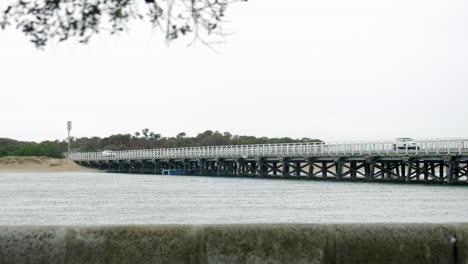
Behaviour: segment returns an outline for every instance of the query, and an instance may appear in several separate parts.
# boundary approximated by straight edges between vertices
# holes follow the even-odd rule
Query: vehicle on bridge
[[[102,156],[105,157],[116,157],[116,155],[113,151],[109,150],[106,150],[102,151]]]
[[[416,150],[417,148],[419,151],[420,147],[418,143],[415,139],[411,138],[398,138],[394,140],[394,142],[393,146],[394,150],[399,149],[412,149]]]

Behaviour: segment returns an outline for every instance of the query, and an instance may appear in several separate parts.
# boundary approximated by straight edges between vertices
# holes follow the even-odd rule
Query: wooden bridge
[[[74,160],[81,165],[116,172],[161,174],[165,172],[184,175],[200,175],[254,177],[345,180],[366,181],[419,182],[454,184],[468,184],[468,139],[459,138],[455,139],[431,139],[417,140],[417,146],[404,146],[400,148],[396,147],[392,141],[334,142],[330,143],[320,142],[280,144],[240,145],[201,147],[152,149],[75,153],[66,153],[67,158]]]

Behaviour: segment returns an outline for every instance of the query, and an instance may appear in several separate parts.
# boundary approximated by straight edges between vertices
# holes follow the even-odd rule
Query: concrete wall
[[[443,224],[439,225],[425,224],[353,224],[347,225],[281,224],[263,224],[259,225],[151,226],[110,226],[94,227],[0,226],[0,264],[16,263],[33,264],[39,263],[50,264],[106,263],[110,264],[145,263],[314,263],[401,263],[416,264],[421,263],[468,264],[468,224]]]

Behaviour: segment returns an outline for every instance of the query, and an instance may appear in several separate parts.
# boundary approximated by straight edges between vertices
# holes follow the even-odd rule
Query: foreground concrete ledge
[[[468,264],[468,224],[253,224],[249,225],[165,225],[143,226],[0,226],[0,264],[18,263],[31,264],[42,263],[47,264],[110,263],[114,264],[141,263],[311,263],[338,263],[419,263]]]

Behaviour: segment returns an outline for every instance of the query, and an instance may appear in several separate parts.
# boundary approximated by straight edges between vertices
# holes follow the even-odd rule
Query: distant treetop
[[[228,132],[222,133],[218,131],[207,130],[192,137],[188,136],[185,132],[180,132],[174,137],[165,137],[148,129],[144,129],[140,132],[138,131],[133,134],[117,134],[102,138],[97,137],[87,138],[74,138],[71,145],[73,151],[91,151],[114,150],[141,149],[171,148],[188,147],[208,146],[231,145],[260,144],[290,143],[307,142],[322,142],[318,139],[306,138],[295,139],[288,137],[275,138],[235,135]]]
[[[136,132],[132,134],[117,134],[106,137],[90,137],[72,138],[71,149],[74,152],[90,152],[108,150],[154,149],[159,148],[173,148],[188,147],[209,146],[232,145],[261,144],[289,143],[308,142],[321,142],[320,140],[309,138],[293,139],[289,137],[274,138],[250,136],[234,135],[228,132],[222,133],[218,131],[207,130],[192,137],[188,136],[185,132],[180,132],[174,137],[165,137],[148,129],[144,129],[140,132]],[[65,140],[45,141],[40,143],[30,142],[23,142],[4,138],[0,138],[0,157],[5,156],[44,156],[57,158],[67,151],[67,144]]]

